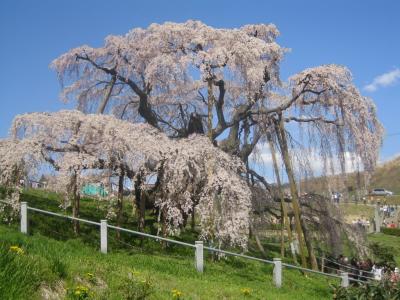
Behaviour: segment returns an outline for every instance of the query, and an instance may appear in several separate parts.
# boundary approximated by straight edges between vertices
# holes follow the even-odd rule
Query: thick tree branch
[[[301,123],[314,122],[320,122],[329,124],[333,124],[338,126],[342,126],[343,124],[338,121],[340,120],[332,120],[326,119],[322,117],[311,117],[307,118],[291,117],[286,117],[285,120],[285,122],[289,122],[293,121]]]
[[[148,94],[152,88],[146,84],[145,91],[141,90],[136,83],[130,79],[121,75],[117,72],[115,68],[112,69],[100,66],[86,55],[84,56],[76,54],[77,60],[83,60],[88,62],[98,69],[103,71],[107,74],[114,76],[119,80],[127,84],[139,97],[139,106],[138,111],[141,116],[151,125],[157,128],[159,128],[156,115],[155,114],[151,107],[151,105],[148,100]]]

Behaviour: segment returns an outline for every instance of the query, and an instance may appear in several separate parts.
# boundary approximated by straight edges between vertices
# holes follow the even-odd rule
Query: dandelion
[[[251,289],[249,288],[242,288],[241,291],[242,294],[246,296],[247,296],[251,294]]]
[[[94,274],[89,272],[85,274],[86,279],[87,278],[89,282],[94,283],[95,283],[96,279]]]
[[[182,299],[183,295],[184,294],[180,291],[176,289],[172,289],[172,297],[175,299]]]
[[[24,250],[21,248],[17,246],[11,246],[9,249],[10,251],[15,253],[19,255],[20,255],[24,254]]]
[[[74,291],[73,293],[74,299],[80,299],[78,300],[88,299],[90,296],[90,291],[88,287],[81,285],[77,285],[79,286],[76,286]]]

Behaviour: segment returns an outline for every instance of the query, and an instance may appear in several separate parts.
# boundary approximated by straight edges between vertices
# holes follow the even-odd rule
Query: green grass
[[[393,195],[391,196],[367,196],[368,202],[370,204],[374,204],[379,203],[382,205],[386,204],[389,205],[400,205],[400,195]]]
[[[374,217],[374,213],[375,209],[374,207],[362,204],[350,204],[342,203],[341,205],[340,203],[340,208],[344,213],[345,218],[354,219],[362,216],[367,219],[372,218]]]
[[[272,266],[256,262],[250,262],[235,258],[212,262],[206,258],[204,274],[200,274],[195,271],[193,257],[176,257],[166,254],[151,254],[137,250],[112,252],[106,255],[100,254],[97,250],[79,240],[58,241],[40,235],[26,236],[17,232],[15,228],[1,225],[0,230],[1,254],[0,267],[3,261],[13,261],[12,265],[0,270],[0,286],[7,286],[7,290],[12,291],[3,294],[1,299],[39,299],[44,291],[56,293],[60,296],[65,295],[67,289],[74,291],[77,285],[87,286],[93,294],[92,299],[124,299],[126,285],[132,284],[128,274],[134,270],[140,280],[149,280],[152,284],[152,292],[149,299],[172,299],[172,289],[177,289],[184,294],[184,299],[327,299],[331,298],[329,285],[332,281],[320,276],[310,276],[306,277],[293,270],[284,270],[284,283],[282,289],[276,289],[272,283]],[[20,255],[8,252],[9,247],[15,245],[24,249],[24,254]],[[251,292],[249,296],[243,296],[241,288],[250,288]],[[93,274],[93,279],[88,278],[87,272]]]
[[[74,299],[72,294],[79,285],[88,286],[93,299],[127,299],[127,292],[135,293],[147,288],[147,281],[152,283],[151,293],[149,299],[172,299],[172,289],[182,290],[185,299],[304,299],[331,299],[331,291],[329,284],[336,281],[328,277],[313,275],[305,276],[297,271],[284,269],[282,289],[276,289],[272,283],[272,265],[229,257],[215,262],[205,251],[205,274],[196,273],[194,266],[194,249],[169,244],[165,250],[160,243],[149,239],[142,239],[123,232],[119,241],[114,230],[109,230],[109,254],[103,255],[99,253],[99,229],[94,225],[81,225],[81,233],[77,236],[73,233],[71,221],[34,212],[29,210],[29,228],[30,236],[20,235],[17,222],[10,226],[0,225],[1,257],[6,258],[2,264],[11,266],[0,272],[0,286],[8,286],[10,291],[21,291],[0,294],[0,299],[40,299],[42,293],[55,294],[61,298]],[[59,195],[41,190],[26,190],[23,195],[23,201],[27,201],[30,206],[56,212],[63,212],[59,207],[60,200]],[[106,204],[88,198],[81,201],[81,217],[96,221],[103,219],[106,213]],[[136,218],[130,203],[125,201],[122,227],[136,229]],[[268,258],[278,257],[279,244],[269,241],[262,241],[268,252]],[[199,232],[186,229],[177,239],[194,243]],[[146,232],[156,234],[155,218],[150,212],[146,219]],[[8,262],[12,256],[8,249],[15,245],[22,247],[26,254],[14,257],[15,262]],[[248,255],[261,256],[255,247],[254,241],[250,241]],[[244,288],[249,288],[252,292],[246,296],[240,291]],[[129,274],[133,269],[141,274],[136,278]],[[89,280],[85,274],[92,273],[96,280]],[[10,273],[17,274],[11,279],[7,277]],[[63,213],[70,214],[69,210]]]
[[[368,237],[368,241],[378,243],[384,246],[392,248],[391,250],[396,262],[399,267],[400,265],[400,237],[391,235],[388,235],[381,233],[377,234],[369,234]]]

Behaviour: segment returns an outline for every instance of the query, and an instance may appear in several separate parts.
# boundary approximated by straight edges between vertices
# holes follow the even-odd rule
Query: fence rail
[[[196,249],[195,250],[195,267],[198,272],[203,272],[204,266],[204,257],[203,252],[206,250],[213,252],[260,262],[273,265],[273,282],[276,287],[280,288],[282,284],[282,271],[283,267],[291,269],[296,269],[305,272],[312,273],[341,280],[341,286],[346,287],[349,285],[349,281],[365,283],[363,281],[349,277],[349,272],[343,272],[339,275],[335,274],[326,273],[281,262],[281,258],[274,258],[273,261],[224,250],[210,247],[204,246],[202,241],[197,241],[193,244],[188,243],[162,237],[149,234],[128,229],[108,224],[106,219],[99,222],[83,219],[44,210],[28,206],[26,202],[21,202],[20,206],[21,210],[20,219],[20,228],[22,233],[28,234],[28,211],[31,211],[44,214],[77,221],[100,227],[100,251],[105,254],[107,253],[107,246],[108,242],[107,237],[108,228],[111,229],[125,232],[153,239],[157,241],[162,241]],[[1,203],[12,205],[9,201],[0,200]]]
[[[130,233],[141,236],[152,238],[158,240],[164,241],[184,246],[191,247],[195,248],[195,245],[179,241],[161,237],[145,233],[132,230],[107,224],[107,227],[113,229],[121,231]]]

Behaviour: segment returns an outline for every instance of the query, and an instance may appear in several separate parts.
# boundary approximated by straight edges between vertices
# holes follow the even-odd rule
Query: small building
[[[32,189],[46,188],[47,186],[47,182],[43,181],[28,180],[28,185],[25,187],[34,188]],[[25,180],[21,180],[20,182],[21,186],[22,184],[25,185]]]

